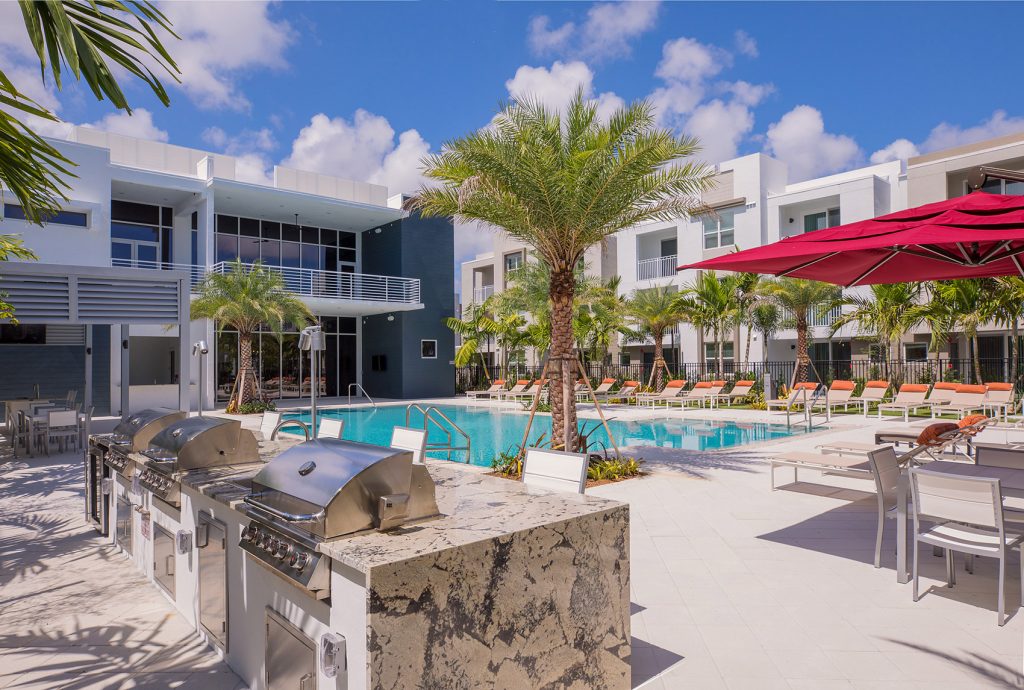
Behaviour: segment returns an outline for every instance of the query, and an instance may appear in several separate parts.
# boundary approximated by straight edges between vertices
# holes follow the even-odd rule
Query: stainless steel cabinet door
[[[315,690],[317,686],[316,648],[313,642],[274,611],[268,609],[266,616],[266,677],[268,690]]]
[[[174,598],[175,592],[175,551],[174,536],[167,530],[154,522],[153,529],[154,577],[157,583],[169,594]]]
[[[205,514],[200,513],[197,532],[200,622],[209,635],[223,647],[227,649],[227,639],[226,528],[224,524]]]
[[[122,497],[118,497],[116,503],[116,537],[117,543],[127,554],[132,554],[132,527],[133,523],[132,516],[132,506],[130,502]]]

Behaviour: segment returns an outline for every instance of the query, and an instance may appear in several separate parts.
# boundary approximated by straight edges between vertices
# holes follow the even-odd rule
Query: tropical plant
[[[490,383],[490,375],[488,371],[488,365],[480,346],[491,338],[495,330],[495,325],[488,312],[483,306],[470,303],[463,310],[463,318],[449,317],[445,320],[445,325],[461,338],[461,344],[456,352],[455,359],[456,366],[467,366],[475,356],[479,357],[486,379]]]
[[[515,100],[503,108],[487,127],[445,144],[440,153],[426,157],[424,176],[441,184],[421,189],[412,202],[426,216],[454,216],[461,220],[484,222],[531,246],[551,269],[548,296],[551,303],[551,386],[553,434],[567,450],[577,447],[578,431],[572,384],[575,379],[572,320],[574,303],[575,269],[587,249],[618,231],[651,220],[674,220],[701,210],[699,195],[711,183],[712,170],[700,163],[680,163],[698,150],[697,140],[657,127],[653,104],[644,100],[617,109],[607,121],[598,118],[596,103],[585,99],[580,88],[560,114],[531,99]]]
[[[905,332],[920,320],[917,309],[922,289],[920,282],[886,284],[872,284],[866,294],[850,294],[841,296],[829,305],[827,309],[840,308],[845,311],[833,322],[831,329],[832,336],[846,325],[856,325],[860,334],[875,338],[879,346],[889,352],[888,360],[895,360],[897,369],[894,376],[897,381],[902,381],[902,370],[903,350],[901,342]]]
[[[753,311],[761,302],[759,290],[762,280],[762,275],[754,273],[741,273],[735,275],[734,279],[736,315],[737,326],[744,324],[747,328],[743,362],[749,362],[752,337],[754,329],[752,323]]]
[[[680,307],[683,311],[686,319],[697,327],[706,335],[712,335],[716,356],[717,372],[724,372],[724,349],[722,341],[728,329],[735,321],[737,313],[737,306],[735,288],[735,276],[730,275],[720,279],[715,271],[703,271],[690,283],[684,286],[678,297]]]
[[[956,315],[951,312],[944,303],[934,298],[933,283],[923,283],[922,290],[930,298],[924,299],[912,309],[914,323],[926,324],[930,333],[929,346],[929,351],[935,354],[936,380],[942,380],[942,374],[939,370],[941,365],[939,356],[941,348],[949,342],[956,327]]]
[[[98,100],[108,99],[115,108],[131,113],[131,108],[114,75],[114,69],[122,70],[142,80],[165,106],[169,104],[169,98],[153,67],[177,80],[179,71],[157,33],[164,32],[176,38],[167,19],[153,3],[142,0],[64,0],[60,2],[36,2],[20,0],[24,23],[32,46],[39,60],[42,77],[50,75],[58,89],[62,88],[65,68],[78,80],[83,79]],[[66,202],[67,177],[75,177],[71,171],[75,164],[37,134],[18,115],[58,122],[56,115],[27,96],[12,80],[10,75],[0,71],[0,181],[18,200],[29,222],[42,223],[58,212],[62,201]]]
[[[619,294],[620,276],[614,276],[603,282],[591,281],[586,292],[576,300],[577,304],[574,316],[574,331],[580,352],[585,360],[604,362],[611,346],[620,336],[631,337],[634,333],[625,325],[626,299]]]
[[[769,341],[782,327],[783,319],[781,311],[777,305],[768,301],[760,301],[751,309],[747,327],[758,332],[762,338],[762,361],[767,362]]]
[[[797,382],[806,381],[810,362],[808,350],[809,316],[821,313],[840,296],[840,288],[834,285],[811,280],[785,277],[781,278],[766,279],[760,291],[763,296],[780,308],[793,323],[797,334],[797,356],[793,380]]]
[[[13,235],[0,235],[0,262],[8,261],[12,259],[33,260],[38,258],[31,250],[25,247],[20,237]],[[8,296],[0,291],[0,320],[8,320],[13,324],[17,324],[14,307],[3,298]]]
[[[1016,383],[1019,376],[1019,342],[1021,309],[1024,302],[1024,278],[1017,276],[1003,276],[995,279],[996,287],[992,295],[994,302],[994,317],[997,322],[1010,330],[1009,352],[1010,362],[1010,381]]]
[[[531,335],[527,328],[528,323],[522,315],[516,312],[501,314],[495,313],[492,318],[491,329],[497,345],[502,350],[502,376],[507,378],[507,374],[511,363],[512,357],[523,348],[529,345],[531,340]]]
[[[213,319],[219,330],[230,327],[238,332],[240,359],[232,396],[227,407],[227,412],[234,412],[241,406],[259,397],[258,386],[252,362],[252,338],[263,326],[269,327],[271,335],[279,337],[286,324],[301,329],[315,319],[308,307],[297,297],[286,290],[284,281],[280,273],[264,267],[260,262],[249,265],[236,260],[230,263],[226,273],[209,273],[196,289],[197,295],[191,304],[191,319]]]
[[[970,342],[974,372],[977,381],[983,381],[982,376],[978,344],[978,331],[981,326],[995,318],[998,310],[994,295],[997,291],[995,280],[987,278],[972,278],[966,279],[933,282],[930,286],[931,297],[930,306],[937,313],[954,325],[951,330],[960,330]]]
[[[653,340],[654,348],[654,361],[648,386],[654,386],[657,390],[661,389],[663,382],[663,373],[666,368],[664,356],[664,337],[667,332],[686,318],[686,311],[679,299],[679,294],[673,286],[660,286],[646,289],[635,290],[626,302],[626,314],[634,324],[634,330],[638,338]]]

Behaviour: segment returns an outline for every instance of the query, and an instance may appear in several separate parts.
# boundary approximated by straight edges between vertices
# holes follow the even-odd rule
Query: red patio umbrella
[[[847,286],[929,280],[939,280],[1024,274],[1024,196],[975,193],[837,227],[809,232],[767,245],[677,267],[681,269],[711,269],[769,274],[817,280]]]

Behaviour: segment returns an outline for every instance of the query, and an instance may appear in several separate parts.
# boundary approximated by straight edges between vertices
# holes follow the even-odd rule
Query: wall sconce
[[[793,218],[789,218],[788,222],[791,224],[795,221],[794,220]]]
[[[387,319],[387,321],[392,322],[396,319],[395,318],[394,314],[388,314]]]

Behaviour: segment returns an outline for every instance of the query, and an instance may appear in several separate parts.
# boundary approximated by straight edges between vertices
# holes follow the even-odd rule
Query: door
[[[314,643],[299,630],[274,611],[267,608],[266,619],[266,650],[265,657],[267,690],[315,690],[317,686],[316,649]]]
[[[226,650],[227,646],[226,535],[225,525],[206,514],[200,512],[197,531],[200,623],[210,636]]]
[[[132,504],[122,496],[117,498],[116,507],[116,539],[117,543],[127,554],[131,555],[133,546],[132,513]]]
[[[117,239],[111,241],[111,252],[112,262],[114,266],[145,268],[159,268],[158,263],[161,245],[157,242],[149,242]]]
[[[174,562],[175,558],[174,537],[171,532],[154,522],[153,528],[154,578],[160,587],[164,589],[173,599],[175,595],[175,573]]]
[[[983,382],[1002,381],[1007,380],[1008,374],[1005,370],[1005,365],[1007,361],[1005,357],[1005,337],[1001,335],[978,336],[978,352],[982,377]]]
[[[90,446],[86,458],[86,485],[85,489],[87,518],[101,535],[107,536],[109,530],[107,508],[108,497],[103,493],[104,479],[109,479],[111,475],[110,467],[105,464],[103,459],[104,453],[101,449]]]

